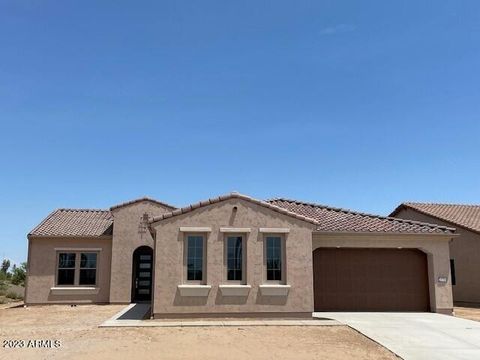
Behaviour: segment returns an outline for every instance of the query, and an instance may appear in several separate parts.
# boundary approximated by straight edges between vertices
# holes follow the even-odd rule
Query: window
[[[204,244],[204,237],[201,235],[187,235],[187,281],[203,281],[203,266]]]
[[[97,253],[81,253],[80,272],[80,276],[79,285],[95,285],[96,281],[96,275]]]
[[[243,236],[228,236],[226,245],[227,249],[227,280],[232,281],[243,281]]]
[[[450,259],[450,263],[451,277],[451,281],[452,285],[456,285],[456,280],[455,267],[455,263],[454,259]]]
[[[266,263],[267,281],[282,281],[282,237],[278,236],[266,236],[265,240],[266,242]]]
[[[75,271],[75,265],[76,253],[60,253],[58,259],[58,268],[57,285],[74,285]]]
[[[58,256],[57,281],[57,285],[68,285],[73,286],[96,285],[97,271],[97,252],[60,252]]]

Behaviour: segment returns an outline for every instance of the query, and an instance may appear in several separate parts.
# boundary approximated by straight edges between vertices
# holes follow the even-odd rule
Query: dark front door
[[[426,254],[419,250],[413,249],[381,249],[321,248],[315,250],[313,254],[314,288],[314,305],[315,311],[429,311],[429,294],[427,260]]]
[[[133,255],[133,272],[132,295],[132,302],[147,301],[151,301],[152,285],[153,259],[153,250],[147,246],[143,246],[136,249]]]

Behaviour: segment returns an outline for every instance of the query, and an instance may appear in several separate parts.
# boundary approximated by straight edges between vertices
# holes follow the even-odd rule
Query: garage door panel
[[[315,311],[429,311],[428,275],[426,255],[419,250],[413,249],[342,249],[322,248],[314,251],[313,259],[315,304]]]

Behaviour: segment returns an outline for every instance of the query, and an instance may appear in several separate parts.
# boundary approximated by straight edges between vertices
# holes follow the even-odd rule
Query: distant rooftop
[[[406,202],[401,204],[392,212],[391,216],[394,216],[399,213],[402,209],[407,208],[413,209],[421,213],[452,224],[475,232],[480,233],[480,205],[459,204],[437,203],[428,203]]]

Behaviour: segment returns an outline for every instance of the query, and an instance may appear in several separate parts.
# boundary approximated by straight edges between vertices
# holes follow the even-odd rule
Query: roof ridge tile
[[[187,213],[196,209],[202,207],[210,205],[230,199],[235,198],[242,199],[270,209],[277,212],[317,225],[319,224],[315,219],[296,213],[275,205],[237,192],[230,192],[230,193],[218,196],[219,197],[212,198],[194,203],[179,209],[157,216],[152,217],[149,221],[150,224],[156,222],[182,214]]]
[[[150,201],[169,208],[173,210],[178,208],[174,206],[166,203],[147,196],[144,196],[139,198],[128,201],[123,202],[119,204],[111,206],[109,210],[112,210],[130,205],[140,202],[145,201]]]

